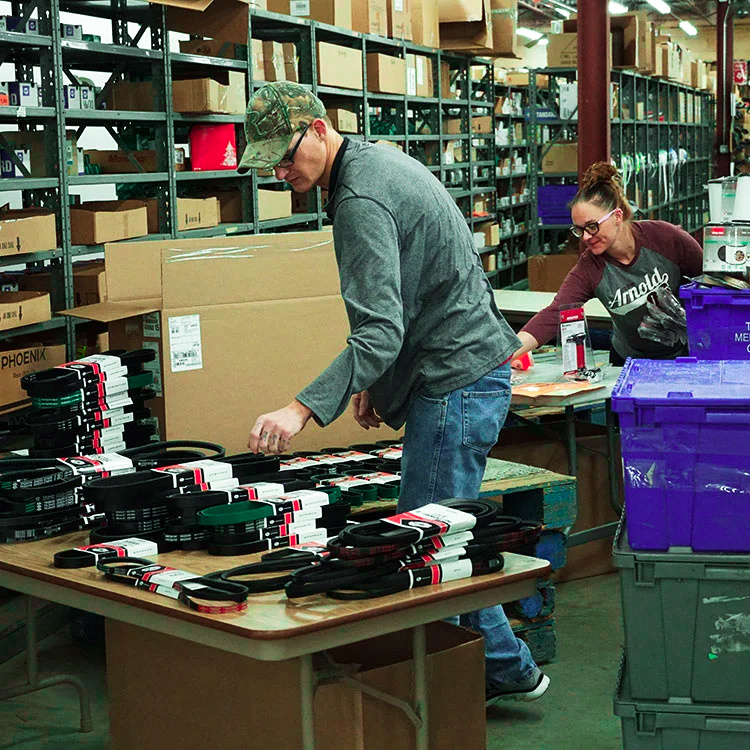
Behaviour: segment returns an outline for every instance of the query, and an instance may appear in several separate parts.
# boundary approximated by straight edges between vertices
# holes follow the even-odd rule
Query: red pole
[[[731,98],[731,91],[733,80],[733,21],[731,4],[726,0],[719,0],[717,7],[716,40],[717,58],[716,130],[715,147],[715,177],[729,176],[730,171],[731,154],[730,156],[731,125],[734,114],[730,112]]]
[[[578,0],[577,48],[578,52],[578,164],[579,180],[589,165],[598,161],[609,161],[611,157],[610,112],[609,94],[611,61],[608,4],[603,0]]]

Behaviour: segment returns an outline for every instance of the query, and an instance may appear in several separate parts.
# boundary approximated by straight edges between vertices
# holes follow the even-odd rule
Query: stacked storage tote
[[[718,750],[750,747],[750,539],[750,361],[702,361],[684,357],[675,361],[628,360],[613,391],[612,404],[620,419],[625,489],[626,517],[615,540],[614,559],[620,570],[625,638],[625,652],[615,700],[615,713],[621,717],[624,750]]]

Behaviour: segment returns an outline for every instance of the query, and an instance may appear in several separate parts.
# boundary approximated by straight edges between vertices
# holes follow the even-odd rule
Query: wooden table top
[[[505,315],[523,315],[530,318],[538,312],[546,307],[553,301],[555,294],[551,292],[537,292],[522,290],[496,290],[494,294],[497,307]],[[589,321],[607,322],[612,320],[608,311],[598,299],[594,298],[585,303],[584,308],[586,316]]]
[[[549,573],[550,566],[547,561],[506,552],[504,571],[497,573],[415,589],[376,599],[350,602],[337,601],[318,595],[289,601],[282,592],[250,595],[247,612],[226,615],[214,615],[195,612],[177,601],[145,590],[106,580],[95,568],[57,569],[52,564],[54,552],[88,544],[88,533],[83,531],[38,541],[0,546],[0,584],[13,588],[13,575],[45,584],[54,602],[53,589],[62,587],[81,596],[80,608],[86,609],[87,598],[111,601],[207,627],[215,631],[223,631],[249,639],[276,640],[344,627],[348,624],[463,596],[543,577]],[[257,561],[260,554],[234,557],[214,557],[202,551],[176,551],[152,556],[154,561],[201,575]],[[37,586],[39,596],[45,597],[44,588]]]

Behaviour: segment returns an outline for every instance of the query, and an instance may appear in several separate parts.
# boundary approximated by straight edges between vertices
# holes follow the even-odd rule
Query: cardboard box
[[[77,263],[73,265],[73,284],[75,305],[80,306],[94,304],[105,301],[107,297],[105,266],[103,261],[94,261],[96,262]],[[39,291],[52,292],[52,278],[49,272],[34,273],[26,274],[21,278],[21,291]]]
[[[552,145],[542,159],[542,171],[547,174],[562,173],[573,173],[578,171],[578,142],[557,142]]]
[[[455,87],[455,83],[453,73],[448,62],[444,61],[441,61],[440,68],[440,74],[441,96],[444,99],[451,99],[458,98],[458,93]]]
[[[440,42],[439,19],[439,4],[434,0],[410,0],[410,15],[412,31],[412,40],[414,44],[432,48],[438,48]]]
[[[79,86],[79,98],[80,108],[83,110],[95,110],[96,108],[95,89],[89,86]]]
[[[340,289],[331,231],[303,233],[271,233],[220,238],[173,240],[108,244],[104,250],[109,300],[101,304],[67,312],[76,317],[108,323],[112,348],[138,349],[146,339],[159,348],[163,396],[152,401],[152,409],[160,418],[162,439],[200,439],[218,442],[232,452],[243,451],[253,418],[287,402],[323,371],[340,352],[350,331]],[[347,413],[323,431],[311,422],[293,443],[295,451],[361,442],[365,435]],[[170,323],[180,329],[187,316],[197,316],[199,334],[196,356],[186,361],[170,345]],[[396,432],[382,427],[375,433],[380,440],[392,438]],[[290,366],[290,351],[305,353]],[[195,413],[211,413],[211,420],[195,420]],[[151,313],[151,322],[144,333],[143,315]],[[191,262],[173,262],[188,256]],[[236,336],[242,331],[241,347]]]
[[[285,75],[285,80],[292,82],[299,82],[298,68],[297,63],[297,51],[295,43],[283,43],[282,47]]]
[[[352,0],[352,30],[362,33],[383,36],[387,36],[388,25],[387,24],[387,4],[388,0]]]
[[[367,78],[368,90],[372,92],[406,95],[406,62],[403,58],[377,53],[367,53]]]
[[[267,7],[269,11],[293,16],[299,18],[305,18],[347,29],[352,29],[352,9],[351,0],[268,0]]]
[[[21,291],[17,292],[0,292],[0,331],[43,322],[51,319],[50,295],[46,292],[28,291]]]
[[[80,25],[61,23],[60,26],[61,36],[63,40],[83,41],[83,27]]]
[[[206,198],[177,198],[177,231],[185,231],[193,229],[216,227],[219,223],[219,204],[216,196]],[[149,234],[157,234],[159,230],[158,205],[157,199],[150,199],[145,201],[147,209],[147,225]]]
[[[54,213],[41,208],[29,208],[27,209],[11,210],[0,213],[0,256],[6,256],[18,254],[53,250],[57,248],[56,222]]]
[[[238,71],[214,71],[211,78],[180,80],[173,81],[172,87],[173,95],[173,106],[175,112],[245,114],[246,104],[245,74]],[[282,52],[281,63],[283,71],[283,54]]]
[[[547,54],[547,65],[551,68],[564,68],[577,67],[577,33],[549,34],[549,42],[546,48]]]
[[[465,133],[466,127],[462,118],[448,118],[443,120],[443,134],[450,135],[459,135]]]
[[[647,22],[646,13],[629,13],[618,16],[610,16],[610,44],[609,51],[611,58],[611,67],[638,70],[645,62],[645,48],[641,48],[639,43],[640,39],[639,26],[640,22]],[[563,22],[563,33],[577,34],[577,18],[573,17]]]
[[[557,293],[563,281],[569,272],[575,265],[578,259],[577,254],[557,254],[549,255],[543,254],[533,255],[528,258],[529,291],[552,292]]]
[[[431,97],[435,95],[432,63],[432,59],[419,55],[406,53],[406,93],[408,96]]]
[[[19,162],[24,166],[29,174],[31,173],[31,152],[27,149],[14,149],[10,152],[0,148],[0,177],[5,178],[12,178],[25,176],[21,170],[12,159],[10,155],[14,155]]]
[[[93,245],[144,236],[148,233],[146,204],[142,201],[133,200],[113,201],[86,202],[70,208],[71,226],[71,240],[74,245]]]
[[[202,37],[225,40],[242,44],[247,44],[249,17],[250,10],[266,10],[266,3],[261,0],[252,0],[248,3],[244,0],[152,0],[168,6],[167,15],[168,27],[173,30]]]
[[[411,0],[386,0],[387,4],[388,37],[395,39],[412,40],[412,34],[410,12],[409,8]]]
[[[196,40],[180,40],[179,45],[181,53],[209,56],[230,59],[246,59],[247,53],[247,49],[246,45],[238,44],[219,39],[200,39]]]
[[[257,193],[258,197],[258,220],[262,221],[290,217],[292,214],[291,191],[287,190],[270,190],[258,189]]]
[[[22,347],[7,345],[0,350],[0,406],[7,406],[28,400],[27,394],[21,387],[20,381],[22,377],[30,373],[48,369],[63,364],[67,361],[65,345],[37,345]]]
[[[13,81],[8,83],[8,90],[10,106],[19,107],[28,107],[35,108],[41,106],[40,89],[36,84],[24,82],[17,82]]]
[[[103,174],[138,173],[138,169],[128,157],[128,153],[124,151],[90,150],[85,150],[83,155],[88,156],[90,164],[98,166]],[[141,150],[130,152],[137,163],[142,166],[144,172],[157,172],[157,152],[153,150]],[[181,147],[175,147],[175,171],[185,171],[185,149]]]
[[[357,114],[343,109],[330,109],[326,111],[334,129],[341,133],[359,133]]]
[[[578,121],[578,85],[576,81],[573,83],[559,83],[559,115],[561,119],[569,119],[572,121]],[[615,83],[610,83],[610,117],[616,117],[618,111],[619,85]]]
[[[363,77],[362,54],[360,50],[332,44],[325,42],[318,42],[318,84],[329,86],[362,90],[363,86]]]
[[[493,33],[490,0],[439,0],[440,44],[441,49],[485,54],[493,52]]]
[[[491,0],[490,6],[492,23],[493,55],[504,57],[518,58],[517,47],[517,34],[518,0]]]
[[[15,150],[28,150],[30,154],[31,166],[30,172],[32,177],[47,177],[52,176],[47,173],[47,141],[45,133],[42,129],[16,132],[8,131],[3,132],[4,137]],[[69,129],[66,132],[66,151],[65,156],[67,175],[75,176],[79,174],[77,144],[75,130]]]
[[[64,109],[71,110],[81,110],[79,89],[77,86],[67,85],[63,85],[63,93]]]
[[[500,240],[500,228],[498,223],[494,222],[480,226],[479,231],[483,237],[483,247],[493,247],[499,244]]]
[[[265,80],[265,61],[264,56],[263,41],[259,39],[253,39],[251,42],[251,59],[252,79],[255,81],[261,81]]]
[[[471,123],[472,133],[477,134],[490,134],[494,132],[493,124],[495,119],[491,116],[481,116],[477,117],[472,117]]]
[[[189,139],[192,171],[236,170],[237,166],[236,130],[233,123],[195,125],[190,128]]]
[[[510,70],[506,72],[504,84],[510,86],[521,87],[528,86],[530,82],[530,71],[512,71]],[[549,76],[537,73],[535,79],[536,86],[540,89],[547,89],[549,86]]]
[[[271,41],[263,41],[264,70],[264,80],[271,82],[285,80],[285,75],[284,52],[282,43]]]
[[[243,221],[242,200],[242,193],[238,190],[232,191],[221,191],[217,193],[216,197],[219,203],[219,215],[220,223],[240,223]]]
[[[427,626],[427,688],[430,711],[430,727],[428,745],[431,750],[483,750],[486,746],[486,718],[480,710],[483,702],[483,642],[475,633],[441,622]],[[338,748],[365,748],[373,750],[411,750],[414,746],[414,728],[404,712],[397,707],[371,697],[341,681],[318,686],[315,697],[315,747],[324,750]],[[336,664],[356,665],[355,680],[408,703],[412,700],[412,649],[407,630],[334,649],[329,652]],[[450,684],[461,685],[461,690],[445,689]]]

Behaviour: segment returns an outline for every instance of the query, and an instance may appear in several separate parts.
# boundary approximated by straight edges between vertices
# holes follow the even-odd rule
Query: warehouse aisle
[[[562,584],[558,587],[557,611],[558,657],[556,662],[545,667],[553,682],[544,699],[532,704],[512,703],[493,707],[488,712],[488,750],[618,750],[620,746],[619,722],[612,714],[612,698],[622,642],[618,577],[614,574]],[[77,704],[73,690],[66,686],[0,703],[0,748],[19,750],[107,750],[108,742],[104,655],[101,648],[83,648],[70,642],[66,631],[45,640],[40,662],[40,671],[51,670],[68,671],[81,677],[92,692],[94,731],[86,736],[75,732],[78,720]],[[17,658],[0,667],[0,686],[16,684],[23,678],[24,661]]]

